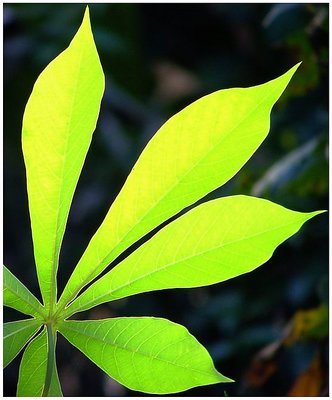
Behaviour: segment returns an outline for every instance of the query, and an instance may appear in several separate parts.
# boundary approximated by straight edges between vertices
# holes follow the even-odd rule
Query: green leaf
[[[56,300],[56,275],[60,248],[73,195],[96,124],[102,95],[104,90],[104,77],[90,27],[89,14],[87,9],[81,26],[67,49],[52,61],[38,77],[26,107],[23,120],[22,144],[27,174],[27,182],[31,222],[35,257],[39,282],[45,306],[49,308]]]
[[[44,382],[46,374],[47,360],[47,342],[46,327],[34,340],[32,340],[25,350],[20,366],[17,392],[17,396],[25,396],[23,397],[32,396],[41,396],[42,394]]]
[[[277,246],[298,231],[304,222],[321,212],[302,213],[289,210],[267,200],[248,196],[238,195],[218,199],[207,202],[193,209],[165,227],[128,257],[90,287],[71,304],[67,310],[68,316],[75,311],[80,311],[101,303],[144,292],[169,288],[187,288],[208,285],[226,280],[253,270],[268,260]]]
[[[160,318],[142,317],[140,318],[115,318],[98,321],[66,321],[61,324],[59,330],[68,340],[104,371],[122,384],[133,390],[149,393],[157,394],[174,393],[186,390],[192,387],[222,382],[233,382],[217,372],[206,349],[182,326]]]
[[[17,355],[33,335],[37,332],[41,325],[41,322],[34,319],[27,319],[13,322],[3,323],[3,367],[5,368]]]
[[[233,177],[252,155],[265,138],[269,130],[269,118],[272,107],[284,90],[299,64],[280,77],[265,84],[248,88],[240,88],[221,90],[203,97],[190,105],[167,121],[148,144],[139,158],[120,193],[113,204],[102,224],[90,242],[69,281],[60,300],[61,308],[76,296],[78,291],[98,275],[122,252],[135,242],[161,223],[223,184]]]
[[[37,299],[16,277],[4,266],[3,277],[3,299],[4,305],[14,309],[28,315],[34,316],[38,318],[44,315],[44,308]]]
[[[37,337],[32,340],[25,350],[20,366],[17,392],[17,396],[32,397],[38,397],[42,396],[44,387],[47,368],[47,357],[48,353],[47,348],[48,347],[46,326],[43,331]],[[54,360],[52,377],[49,394],[47,395],[57,397],[62,396],[60,383],[58,377],[55,360]]]

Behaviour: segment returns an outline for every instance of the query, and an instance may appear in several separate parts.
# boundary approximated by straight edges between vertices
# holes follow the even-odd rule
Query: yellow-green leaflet
[[[128,247],[154,228],[183,209],[226,182],[241,168],[263,141],[269,131],[270,113],[273,106],[284,90],[299,64],[278,78],[261,85],[248,88],[240,88],[221,90],[199,99],[171,118],[164,124],[148,144],[142,153],[127,179],[120,193],[112,205],[102,224],[92,239],[72,275],[60,299],[60,307],[64,306],[77,295],[78,291],[104,270],[106,266]]]
[[[33,316],[39,318],[45,314],[44,308],[37,299],[5,266],[3,266],[3,299],[4,305],[10,307],[19,311],[25,314]]]
[[[4,323],[3,326],[3,367],[5,368],[16,356],[33,335],[37,332],[41,325],[41,321],[37,321],[36,319],[28,319],[19,321]]]
[[[88,8],[81,26],[67,49],[52,61],[39,76],[26,106],[23,120],[22,143],[27,175],[27,182],[34,249],[38,278],[44,302],[47,309],[53,306],[56,300],[56,274],[60,248],[74,191],[92,138],[92,134],[95,128],[104,87],[104,77],[90,27]]]
[[[20,366],[17,390],[17,396],[22,397],[38,397],[42,396],[44,386],[47,367],[47,338],[46,327],[40,334],[30,342],[24,352]],[[50,388],[48,396],[57,397],[62,396],[61,387],[59,381],[56,364],[54,360],[53,370]]]
[[[84,310],[105,302],[148,291],[172,288],[187,288],[208,285],[223,281],[251,271],[268,260],[277,246],[298,231],[304,223],[322,211],[307,213],[292,211],[270,201],[249,196],[239,195],[212,200],[198,206],[166,226],[108,273],[93,284],[70,305],[67,311],[67,315]]]
[[[97,321],[65,321],[59,326],[60,333],[110,376],[129,388],[147,393],[159,394],[174,393],[186,390],[191,387],[223,382],[232,382],[232,380],[220,374],[215,368],[212,360],[206,349],[182,326],[161,318],[144,317],[138,318],[115,318]]]

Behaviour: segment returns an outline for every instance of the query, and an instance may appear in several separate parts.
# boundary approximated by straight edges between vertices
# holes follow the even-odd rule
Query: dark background
[[[201,96],[222,88],[248,86],[263,83],[280,75],[299,61],[303,63],[273,110],[269,136],[254,156],[232,180],[206,198],[242,193],[263,197],[299,211],[309,211],[328,208],[328,4],[104,4],[90,4],[91,19],[95,39],[107,80],[107,87],[96,132],[75,195],[61,254],[58,282],[61,291],[89,240],[99,225],[143,147],[161,124],[174,113]],[[276,250],[272,259],[256,271],[217,285],[198,289],[169,290],[135,296],[79,314],[79,318],[143,315],[160,316],[185,325],[210,352],[218,370],[237,381],[233,384],[201,387],[179,394],[189,396],[257,396],[328,395],[328,215],[323,214],[308,222],[300,232]],[[85,4],[4,4],[4,263],[40,298],[34,266],[20,134],[23,111],[37,76],[50,61],[69,44],[81,21]],[[136,396],[141,394],[127,390],[108,377],[60,336],[57,355],[60,380],[66,396]],[[4,395],[15,395],[20,356],[4,371]],[[12,310],[4,310],[4,321],[23,317]]]

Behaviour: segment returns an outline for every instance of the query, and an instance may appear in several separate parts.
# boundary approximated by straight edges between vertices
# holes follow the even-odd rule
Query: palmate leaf
[[[269,130],[269,118],[272,107],[284,90],[299,65],[296,65],[282,76],[267,83],[249,88],[240,88],[221,90],[206,96],[193,103],[167,121],[148,144],[139,158],[120,193],[112,205],[105,219],[92,239],[72,275],[60,299],[59,308],[63,307],[76,296],[78,291],[104,270],[107,265],[132,244],[161,223],[229,180],[252,155],[265,138]]]
[[[99,304],[143,292],[171,288],[187,288],[208,285],[226,280],[250,271],[267,261],[277,246],[299,230],[303,223],[321,212],[303,213],[289,210],[268,200],[247,196],[239,195],[226,197],[210,201],[198,206],[169,224],[108,273],[93,284],[68,307],[67,315],[90,308]]]
[[[35,256],[38,278],[44,303],[47,309],[56,302],[56,274],[60,248],[73,195],[84,160],[91,141],[99,110],[101,98],[104,90],[104,78],[97,51],[94,43],[89,20],[89,12],[87,8],[81,26],[67,49],[52,61],[39,76],[26,106],[23,120],[22,141],[24,157],[26,167],[29,204]]]
[[[47,369],[48,354],[46,326],[41,333],[29,343],[23,355],[20,366],[17,390],[17,396],[22,397],[39,397],[43,395],[45,380]],[[54,359],[53,371],[48,396],[57,397],[62,396],[61,387],[59,381],[55,360]]]
[[[44,308],[37,299],[5,266],[3,268],[3,301],[4,305],[14,309],[28,315],[34,316],[38,318],[44,315],[45,311]]]
[[[41,326],[42,322],[35,319],[27,319],[13,322],[3,323],[3,367],[5,368],[16,356],[33,335],[36,333]]]
[[[147,393],[162,394],[179,392],[195,386],[205,385],[222,382],[231,382],[233,381],[217,372],[207,350],[182,326],[160,318],[144,317],[132,318],[115,318],[98,321],[64,321],[59,328],[61,334],[110,376],[129,388]]]
[[[221,90],[198,100],[166,122],[150,142],[135,165],[124,186],[73,273],[57,306],[56,277],[60,248],[76,184],[95,128],[104,86],[104,77],[92,35],[87,9],[81,26],[69,47],[47,66],[38,79],[26,107],[23,123],[23,150],[27,173],[29,204],[37,270],[44,306],[5,268],[5,304],[38,318],[5,324],[5,366],[9,363],[44,323],[44,329],[26,346],[20,366],[17,396],[62,396],[55,360],[56,329],[109,375],[131,389],[154,394],[176,393],[196,386],[233,381],[217,372],[207,351],[184,327],[161,318],[117,318],[99,321],[64,321],[71,313],[89,308],[97,304],[146,291],[177,287],[193,287],[219,282],[249,271],[266,261],[277,245],[297,231],[304,222],[318,213],[301,213],[290,211],[265,200],[239,196],[212,201],[198,207],[168,225],[76,300],[79,291],[101,273],[107,265],[132,244],[163,222],[227,181],[244,165],[268,134],[271,109],[282,93],[298,66],[294,67],[277,79],[256,87]],[[63,310],[74,299],[68,310]]]

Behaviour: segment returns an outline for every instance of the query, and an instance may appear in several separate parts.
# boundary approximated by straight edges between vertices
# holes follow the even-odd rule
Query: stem
[[[53,331],[52,326],[51,324],[47,324],[47,331],[48,353],[47,368],[44,387],[42,395],[42,397],[47,397],[48,395],[51,383],[53,372],[55,361],[55,331]]]

